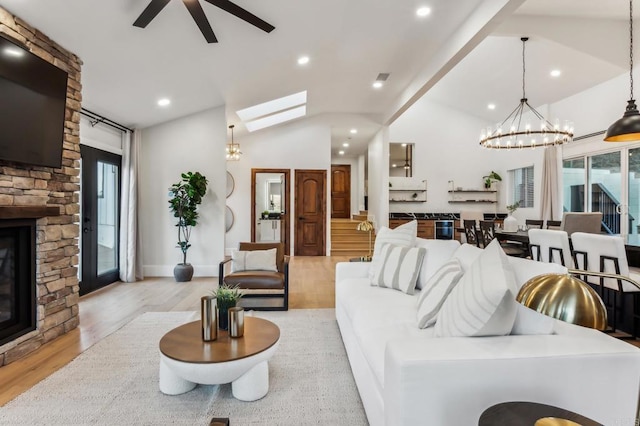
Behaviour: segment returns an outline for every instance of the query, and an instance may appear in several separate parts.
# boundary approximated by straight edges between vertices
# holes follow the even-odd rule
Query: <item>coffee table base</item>
[[[233,361],[218,363],[190,363],[178,361],[161,354],[159,374],[159,387],[161,392],[168,395],[176,395],[188,392],[198,384],[212,385],[217,384],[232,383],[232,393],[236,399],[244,401],[254,401],[262,398],[267,394],[269,386],[268,361],[275,352],[278,345],[277,343],[267,350],[253,356]]]

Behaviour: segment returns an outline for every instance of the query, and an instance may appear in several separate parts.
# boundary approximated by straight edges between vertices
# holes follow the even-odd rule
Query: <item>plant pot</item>
[[[173,271],[176,282],[186,282],[191,281],[193,276],[194,270],[192,265],[188,263],[180,263],[175,266]]]
[[[228,313],[228,309],[232,307],[235,307],[235,303],[234,305],[218,305],[218,328],[222,330],[228,330],[229,320]]]
[[[516,218],[511,215],[508,215],[504,220],[503,224],[503,228],[505,232],[516,232],[518,229],[518,222]]]

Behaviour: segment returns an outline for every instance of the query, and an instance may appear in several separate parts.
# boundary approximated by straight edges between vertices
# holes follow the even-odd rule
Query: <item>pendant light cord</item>
[[[522,90],[523,96],[522,94],[522,99],[526,99],[525,88],[525,45],[528,38],[524,38],[521,38],[523,44],[522,51]]]
[[[630,23],[629,27],[630,35],[630,99],[634,99],[633,88],[633,11],[632,0],[630,0],[630,8],[629,6],[630,14]]]

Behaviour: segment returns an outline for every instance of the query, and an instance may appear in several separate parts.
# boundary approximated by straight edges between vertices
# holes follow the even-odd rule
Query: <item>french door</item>
[[[121,156],[94,148],[81,145],[81,234],[80,243],[81,249],[80,272],[80,294],[83,295],[119,280],[119,263],[118,259],[119,245],[120,178],[121,164]]]

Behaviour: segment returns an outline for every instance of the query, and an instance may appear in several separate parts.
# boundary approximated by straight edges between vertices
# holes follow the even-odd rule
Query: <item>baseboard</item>
[[[173,270],[176,265],[143,265],[143,272],[145,277],[173,277]],[[194,277],[218,277],[218,265],[213,266],[211,265],[194,265]]]

